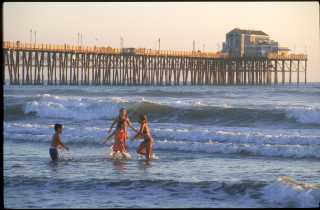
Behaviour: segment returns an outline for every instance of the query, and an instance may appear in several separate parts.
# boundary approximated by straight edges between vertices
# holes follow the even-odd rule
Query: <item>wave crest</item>
[[[183,103],[157,100],[150,101],[140,97],[130,97],[126,98],[116,97],[87,97],[57,96],[48,94],[44,94],[31,101],[11,107],[11,106],[6,107],[5,112],[5,116],[9,119],[12,115],[16,118],[31,114],[41,118],[56,118],[80,120],[113,119],[116,115],[121,107],[127,108],[133,120],[137,120],[140,114],[147,114],[149,120],[162,122],[171,121],[185,123],[211,123],[225,125],[247,126],[252,124],[259,125],[259,123],[270,125],[281,124],[301,124],[317,126],[320,125],[320,109],[316,107],[290,107],[286,108],[272,107],[255,108],[237,107],[232,107],[224,105],[218,106],[210,106],[204,101]]]
[[[252,205],[257,206],[280,207],[318,207],[318,203],[320,198],[320,187],[315,184],[307,184],[302,182],[298,182],[289,177],[280,177],[276,180],[267,182],[268,181],[243,180],[232,182],[206,181],[188,182],[184,181],[166,180],[157,179],[155,180],[113,179],[104,179],[90,178],[77,180],[63,179],[49,179],[45,177],[35,177],[14,176],[10,177],[5,177],[5,188],[24,186],[31,188],[43,188],[43,186],[51,187],[47,189],[53,190],[62,188],[65,186],[73,190],[93,190],[94,193],[105,193],[110,190],[113,193],[119,193],[126,195],[131,193],[131,188],[135,192],[141,190],[141,194],[145,196],[158,190],[165,191],[169,195],[178,193],[184,197],[192,199],[193,194],[189,191],[196,192],[201,199],[215,199],[232,200],[241,205],[244,201],[247,207]],[[78,160],[69,160],[73,162]],[[123,189],[118,192],[117,189]],[[124,186],[126,190],[123,190]]]

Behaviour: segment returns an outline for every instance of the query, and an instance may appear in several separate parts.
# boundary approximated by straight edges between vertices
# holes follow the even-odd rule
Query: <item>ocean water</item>
[[[320,200],[320,83],[301,86],[257,87],[222,86],[214,87],[44,87],[16,87],[4,86],[4,203],[7,208],[94,208],[202,207],[318,207]],[[101,144],[106,132],[121,106],[127,108],[134,127],[138,127],[138,115],[146,112],[154,139],[154,152],[158,159],[148,162],[134,153],[140,141],[128,141],[131,160],[112,160],[108,156],[112,142],[107,145]],[[60,151],[61,158],[60,162],[51,162],[48,154],[54,123],[63,123],[62,142],[70,148],[70,152]],[[135,134],[130,130],[131,137]]]

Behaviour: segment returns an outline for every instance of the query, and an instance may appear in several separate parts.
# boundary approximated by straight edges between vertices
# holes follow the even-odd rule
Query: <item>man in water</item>
[[[67,149],[65,150],[69,150],[69,148],[67,147],[61,142],[60,135],[62,132],[63,127],[62,124],[55,124],[54,127],[55,132],[52,138],[52,142],[49,151],[50,156],[53,161],[57,161],[58,159],[58,148],[60,148],[61,147]]]

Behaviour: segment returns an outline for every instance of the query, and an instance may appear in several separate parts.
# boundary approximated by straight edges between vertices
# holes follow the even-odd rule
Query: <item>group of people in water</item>
[[[108,129],[108,134],[109,134],[103,142],[103,143],[107,143],[114,136],[114,142],[112,148],[112,156],[114,159],[117,155],[121,155],[121,157],[126,159],[130,158],[128,151],[127,141],[128,139],[128,128],[130,128],[137,133],[132,139],[133,140],[140,138],[144,139],[143,140],[138,147],[136,151],[139,155],[144,155],[146,160],[151,160],[153,156],[153,143],[154,141],[151,134],[146,115],[141,115],[139,121],[140,125],[140,129],[135,129],[132,124],[128,116],[128,111],[122,107],[119,112],[119,117],[115,118],[109,130]],[[55,124],[54,127],[55,132],[52,138],[51,148],[50,146],[49,152],[51,159],[55,161],[58,160],[58,149],[63,148],[69,151],[69,148],[64,145],[61,141],[60,135],[62,132],[63,126],[60,124]],[[115,129],[113,132],[111,131],[115,125]]]

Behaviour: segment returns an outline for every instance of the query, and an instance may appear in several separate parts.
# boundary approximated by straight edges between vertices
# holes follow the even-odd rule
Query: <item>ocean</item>
[[[189,86],[159,87],[134,86],[130,87],[90,87],[80,86],[58,87],[4,86],[4,142],[3,146],[4,170],[4,204],[6,208],[149,208],[160,207],[164,208],[221,207],[318,207],[320,200],[320,83],[314,83],[298,87],[294,85],[276,86],[211,86],[193,87]],[[138,115],[147,114],[154,141],[154,153],[158,158],[148,163],[134,152],[141,141],[127,141],[132,160],[113,160],[108,157],[112,143],[102,144],[103,139],[114,118],[122,107],[127,108],[134,127],[138,128]],[[61,161],[52,162],[48,152],[55,122],[65,125],[61,138],[63,143],[70,148],[70,152],[60,151]],[[134,132],[129,129],[129,136],[133,138]]]

